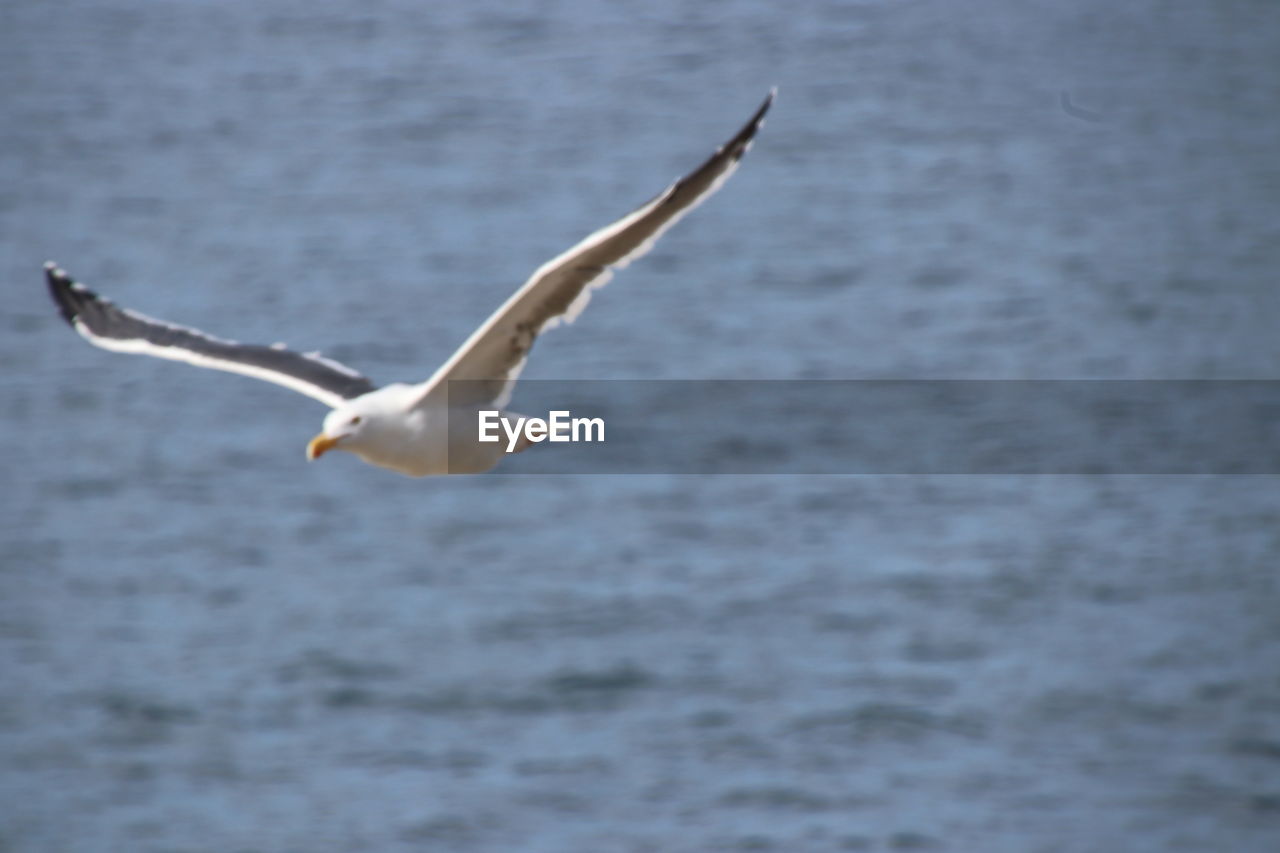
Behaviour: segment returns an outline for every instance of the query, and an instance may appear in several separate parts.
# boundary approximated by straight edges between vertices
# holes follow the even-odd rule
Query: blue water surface
[[[1280,5],[1026,1],[509,3],[74,0],[0,7],[0,663],[0,847],[7,851],[824,851],[1272,851],[1280,846],[1280,485],[1274,477],[512,476],[409,480],[338,454],[307,466],[302,451],[324,414],[315,402],[261,382],[93,349],[63,327],[44,293],[39,264],[50,258],[125,306],[245,341],[319,348],[382,381],[423,379],[540,263],[655,193],[735,130],[773,84],[781,93],[758,142],[730,183],[599,295],[578,323],[541,339],[525,375],[537,379],[975,378],[1275,379],[1279,365]]]

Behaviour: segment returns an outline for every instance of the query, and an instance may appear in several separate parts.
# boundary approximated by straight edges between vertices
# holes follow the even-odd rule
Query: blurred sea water
[[[707,850],[1272,851],[1280,844],[1280,483],[1272,476],[509,476],[411,481],[343,457],[305,465],[302,449],[324,414],[313,402],[259,382],[95,350],[68,333],[46,300],[39,265],[51,257],[122,305],[240,340],[318,348],[382,381],[423,379],[541,262],[650,196],[728,137],[774,83],[780,99],[738,175],[597,297],[579,322],[541,338],[525,375],[534,379],[1275,379],[1280,359],[1280,166],[1280,8],[1271,3],[813,2],[445,4],[77,1],[0,6],[0,395],[0,673],[0,849],[8,851],[702,851]]]

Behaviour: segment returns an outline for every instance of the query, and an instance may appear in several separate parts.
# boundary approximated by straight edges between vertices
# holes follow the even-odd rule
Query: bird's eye
[[[357,415],[353,417],[350,421],[350,425],[354,426],[360,424],[362,420],[362,417]]]

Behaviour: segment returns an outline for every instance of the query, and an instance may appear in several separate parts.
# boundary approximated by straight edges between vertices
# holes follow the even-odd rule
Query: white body
[[[366,462],[410,476],[483,473],[496,466],[507,453],[505,443],[479,441],[477,425],[478,406],[449,408],[441,391],[421,398],[419,385],[393,384],[351,401],[330,413],[325,421],[324,436],[337,439],[335,447],[354,453]],[[359,424],[350,425],[354,417],[360,417]]]

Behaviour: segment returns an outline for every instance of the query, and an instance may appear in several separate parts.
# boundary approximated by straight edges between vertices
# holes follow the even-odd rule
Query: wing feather
[[[215,337],[195,329],[166,322],[118,306],[71,279],[65,272],[51,262],[45,265],[47,283],[52,297],[64,319],[83,337],[91,343],[107,350],[148,355],[245,375],[284,386],[336,408],[345,401],[376,389],[371,381],[351,368],[315,353],[303,354],[286,349],[281,343],[268,346],[244,344]]]
[[[451,380],[477,380],[449,391],[450,405],[505,405],[536,338],[547,329],[573,321],[587,305],[593,291],[607,283],[614,272],[647,252],[664,232],[728,180],[751,145],[777,92],[774,88],[744,127],[700,166],[636,210],[596,232],[538,268],[525,284],[476,330],[438,371],[419,387],[418,405]]]

